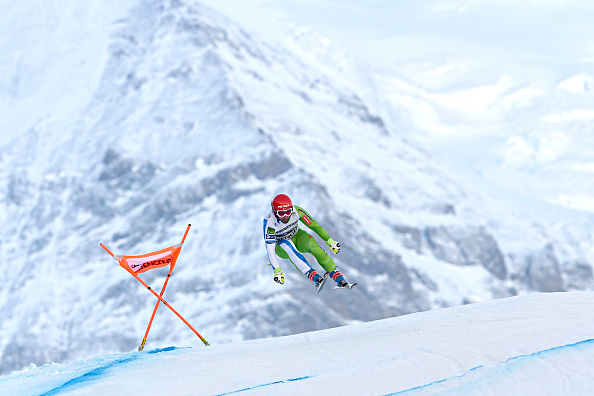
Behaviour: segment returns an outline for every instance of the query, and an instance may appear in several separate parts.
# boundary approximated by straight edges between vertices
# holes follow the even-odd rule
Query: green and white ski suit
[[[299,221],[315,232],[320,237],[325,241],[329,240],[329,234],[302,208],[294,205],[294,209],[288,222],[284,223],[277,219],[272,209],[265,219],[263,228],[269,262],[273,269],[281,268],[276,256],[290,260],[302,273],[307,275],[312,269],[302,253],[309,253],[313,255],[323,269],[328,272],[332,272],[336,269],[336,265],[333,260],[318,244],[312,235],[299,228]]]

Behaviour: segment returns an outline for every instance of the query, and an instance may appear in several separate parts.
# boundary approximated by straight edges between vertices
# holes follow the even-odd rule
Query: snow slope
[[[400,317],[283,337],[202,347],[198,339],[191,345],[161,348],[96,357],[67,364],[30,365],[28,369],[0,378],[0,394],[20,395],[107,395],[143,394],[147,396],[167,394],[184,395],[262,395],[266,394],[301,395],[305,394],[344,395],[432,395],[436,394],[481,395],[525,394],[536,395],[588,395],[594,388],[594,318],[593,292],[574,292],[531,295],[406,315]]]

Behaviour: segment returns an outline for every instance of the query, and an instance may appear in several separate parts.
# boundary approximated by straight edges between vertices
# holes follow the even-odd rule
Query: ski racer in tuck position
[[[272,201],[272,209],[264,220],[263,230],[269,262],[274,271],[274,281],[280,284],[284,284],[284,275],[277,258],[289,259],[295,266],[315,284],[319,293],[328,276],[338,283],[335,288],[351,288],[357,284],[350,284],[345,280],[343,274],[338,271],[335,263],[318,244],[310,234],[298,227],[299,220],[324,240],[334,254],[338,254],[340,250],[340,244],[332,239],[329,235],[303,208],[293,205],[290,198],[284,194],[278,194]],[[302,253],[309,253],[313,255],[320,265],[326,271],[323,276],[313,269],[307,261]]]

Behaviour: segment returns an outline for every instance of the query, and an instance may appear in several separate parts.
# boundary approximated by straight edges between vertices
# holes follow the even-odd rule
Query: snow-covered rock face
[[[164,297],[213,344],[297,333],[529,291],[551,291],[589,287],[577,280],[592,268],[565,251],[571,269],[556,258],[553,243],[529,222],[522,222],[496,201],[460,181],[437,160],[403,138],[362,100],[357,87],[337,80],[286,50],[253,39],[236,25],[192,0],[149,0],[130,12],[111,39],[109,62],[92,100],[76,118],[33,125],[25,137],[0,151],[0,180],[2,279],[0,319],[0,373],[6,373],[29,365],[134,349],[139,344],[156,300],[99,248],[102,241],[116,254],[141,254],[178,243],[188,222],[193,224]],[[360,283],[352,292],[325,290],[316,297],[312,284],[288,262],[284,264],[286,285],[276,285],[269,270],[261,233],[261,223],[275,194],[283,192],[309,211],[344,248],[335,259],[348,280]],[[200,343],[193,333],[161,306],[147,343],[182,345]],[[157,291],[164,280],[165,270],[152,270],[141,276]],[[529,240],[518,250],[508,241]]]

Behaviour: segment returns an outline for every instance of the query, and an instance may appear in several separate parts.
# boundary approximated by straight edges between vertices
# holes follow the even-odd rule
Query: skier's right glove
[[[276,268],[274,271],[274,281],[280,284],[284,284],[284,275],[281,269],[282,268]]]
[[[340,243],[339,243],[335,241],[331,238],[329,238],[326,242],[330,249],[334,254],[338,254],[340,250]]]

